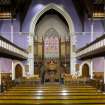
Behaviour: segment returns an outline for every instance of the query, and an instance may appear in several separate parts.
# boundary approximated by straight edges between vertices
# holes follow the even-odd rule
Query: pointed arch
[[[70,66],[71,74],[75,74],[75,61],[76,63],[75,52],[73,51],[74,47],[73,49],[75,43],[74,30],[74,26],[71,18],[64,8],[63,8],[60,6],[53,3],[51,3],[47,5],[33,17],[30,25],[29,38],[29,45],[31,49],[29,55],[29,60],[28,58],[29,62],[29,67],[30,75],[33,75],[34,73],[34,43],[33,45],[34,41],[34,37],[36,36],[34,31],[36,28],[37,21],[41,18],[40,17],[48,11],[52,9],[59,13],[59,14],[63,16],[66,21],[68,25],[69,31],[69,35],[71,40],[70,43],[70,49],[71,47],[70,52]]]

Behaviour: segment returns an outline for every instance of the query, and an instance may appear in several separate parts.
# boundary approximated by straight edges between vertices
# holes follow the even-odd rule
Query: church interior
[[[103,0],[0,0],[0,105],[55,105],[65,104],[68,105],[105,105],[105,1]]]

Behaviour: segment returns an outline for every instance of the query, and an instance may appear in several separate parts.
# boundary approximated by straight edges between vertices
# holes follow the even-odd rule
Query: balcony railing
[[[96,50],[97,51],[100,49],[105,47],[105,34],[101,36],[90,43],[83,47],[77,50],[77,57],[81,57],[82,55],[86,56],[85,55],[90,53],[93,52],[92,54],[94,54]],[[91,54],[91,56],[92,56],[92,55]]]
[[[71,33],[67,36],[71,36],[70,37],[70,44],[71,42],[74,47],[74,51],[78,51],[76,53],[77,57],[81,57],[79,56],[86,54],[90,52],[92,52],[96,50],[105,46],[105,35],[102,35],[105,33],[101,32],[97,32],[99,33],[95,32],[93,34],[93,40],[91,43],[91,34],[93,33],[89,32],[74,32],[76,33]],[[26,32],[14,32],[12,33],[8,32],[10,33],[2,32],[4,33],[0,33],[0,47],[5,49],[11,52],[21,55],[26,58],[28,57],[28,54],[24,49],[20,48],[21,47],[25,48],[24,47],[24,45],[27,49],[29,47],[29,43],[31,39],[31,37],[32,37],[34,36],[30,33]],[[61,36],[61,39],[66,40],[66,38],[69,38],[69,37],[66,36],[64,37]],[[37,37],[41,37],[39,36],[34,38],[36,39],[34,40],[39,40],[39,38]],[[7,37],[8,35],[8,40],[3,37],[5,36]],[[9,41],[10,39],[14,42]],[[26,47],[25,45],[24,43],[27,43],[26,44]],[[18,43],[20,46],[20,47],[19,48]],[[26,41],[24,42],[23,44],[23,41]],[[15,38],[20,38],[18,39]],[[73,34],[73,38],[72,36]]]
[[[24,49],[23,49],[14,44],[8,40],[1,36],[0,37],[0,48],[2,48],[13,53],[23,56],[25,58],[29,57],[28,56],[27,50],[26,52]]]

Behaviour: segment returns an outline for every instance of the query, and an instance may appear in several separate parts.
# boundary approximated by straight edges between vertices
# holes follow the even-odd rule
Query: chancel
[[[104,105],[105,103],[105,48],[105,4],[104,0],[42,0],[0,0],[0,105],[36,105],[36,104],[47,105],[53,104],[54,105],[60,104],[75,105]]]

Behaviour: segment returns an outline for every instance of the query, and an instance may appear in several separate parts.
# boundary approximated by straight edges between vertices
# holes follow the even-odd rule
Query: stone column
[[[11,19],[11,41],[13,44],[13,19]]]
[[[12,59],[12,80],[15,80],[15,71],[14,68],[15,70],[14,65],[14,61]]]
[[[104,58],[104,85],[105,83],[105,56]]]
[[[0,70],[0,86],[1,84],[1,68]]]
[[[92,18],[91,23],[91,43],[93,41],[94,37],[94,23],[92,22],[94,22]]]
[[[44,40],[42,35],[42,59],[44,62]]]
[[[2,82],[1,77],[1,63],[0,65],[0,92],[4,91],[3,90],[1,80]]]
[[[1,68],[0,71],[0,94],[2,91],[1,80]]]
[[[70,40],[70,71],[71,75],[75,75],[76,71],[75,64],[76,66],[76,56],[75,47],[76,41],[76,37],[73,32],[72,34],[71,32],[71,34],[70,37],[71,35]]]
[[[29,35],[29,53],[28,57],[29,71],[29,76],[33,76],[34,74],[34,37],[31,33],[31,35]]]
[[[90,79],[93,79],[93,59],[91,59],[90,62]]]
[[[67,51],[67,47],[66,36],[65,37],[65,68],[67,65],[66,66],[66,61]]]
[[[90,63],[90,78],[93,79],[93,60],[91,58]],[[94,33],[92,32],[94,32],[94,28],[93,19],[91,21],[91,42],[92,42],[94,37]]]
[[[104,87],[103,90],[105,95],[105,56],[104,58],[104,68],[103,66],[104,70]]]
[[[59,37],[59,62],[61,66],[61,37]]]

